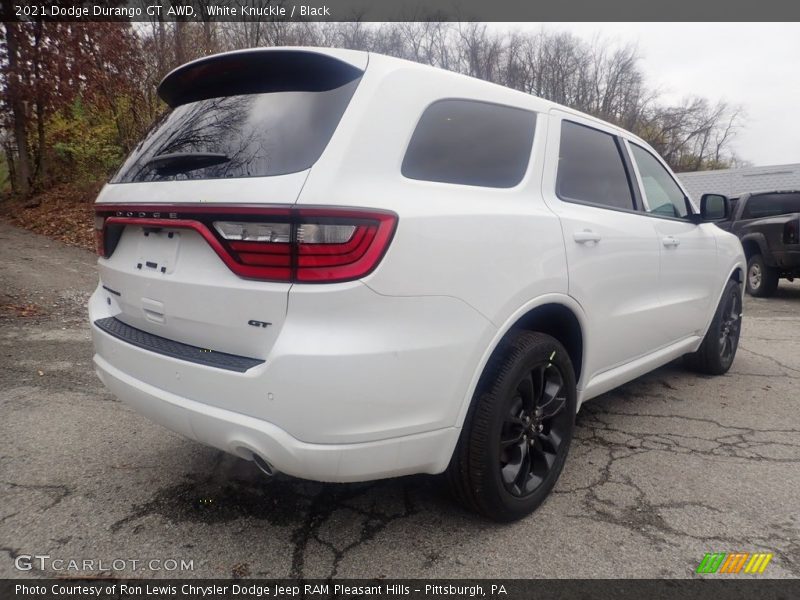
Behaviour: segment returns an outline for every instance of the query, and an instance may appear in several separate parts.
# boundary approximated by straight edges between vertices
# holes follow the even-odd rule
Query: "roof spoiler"
[[[362,76],[364,71],[345,61],[325,53],[306,50],[284,49],[255,49],[219,54],[199,59],[176,68],[164,77],[157,89],[159,96],[171,107],[206,99],[224,96],[287,91],[328,91],[342,86]]]

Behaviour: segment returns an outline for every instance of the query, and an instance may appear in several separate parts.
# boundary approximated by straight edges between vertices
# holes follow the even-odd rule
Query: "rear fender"
[[[457,427],[462,427],[480,379],[492,355],[506,335],[523,316],[538,307],[550,304],[559,304],[570,310],[576,317],[580,326],[583,337],[582,341],[583,347],[581,373],[584,375],[588,344],[586,336],[587,329],[586,316],[582,307],[576,300],[564,294],[546,294],[530,301],[520,307],[506,319],[503,325],[498,329],[479,362],[474,372],[466,394],[462,400],[462,404],[456,424]],[[577,383],[579,398],[584,376]]]

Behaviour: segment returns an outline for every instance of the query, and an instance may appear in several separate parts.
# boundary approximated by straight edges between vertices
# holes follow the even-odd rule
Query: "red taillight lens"
[[[278,281],[290,281],[292,270],[292,257],[290,244],[283,242],[249,242],[233,241],[228,244],[235,253],[241,263],[258,269],[257,278]]]
[[[344,219],[326,223],[324,215],[306,214],[297,230],[297,247],[296,282],[324,282],[357,279],[372,271],[382,258],[393,234],[396,216],[388,214],[373,214],[370,219],[348,220]]]
[[[123,225],[133,225],[154,228],[187,228],[197,230],[232,271],[244,278],[278,281],[328,283],[357,279],[366,275],[376,267],[386,252],[397,224],[397,216],[392,213],[371,210],[302,208],[298,209],[184,205],[180,206],[111,206],[97,207],[98,219],[102,218],[101,236],[111,226],[120,233]]]

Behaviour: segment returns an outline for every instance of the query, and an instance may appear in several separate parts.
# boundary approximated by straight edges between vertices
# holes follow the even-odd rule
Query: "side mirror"
[[[700,207],[700,220],[703,222],[712,222],[726,220],[730,215],[730,207],[729,200],[726,196],[719,194],[703,194],[701,198]]]

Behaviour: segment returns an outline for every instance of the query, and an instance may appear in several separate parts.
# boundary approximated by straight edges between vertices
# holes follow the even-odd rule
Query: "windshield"
[[[743,219],[761,218],[793,213],[800,213],[800,192],[795,192],[791,193],[773,193],[753,195],[747,202],[742,215]]]
[[[205,99],[177,106],[154,127],[126,160],[114,178],[113,183],[272,176],[298,172],[309,168],[317,161],[333,134],[359,82],[354,80],[337,88],[324,91],[287,91],[238,95]],[[208,160],[208,156],[218,156],[219,160]],[[170,169],[163,168],[165,161],[170,163]],[[199,154],[194,161],[189,154]]]

